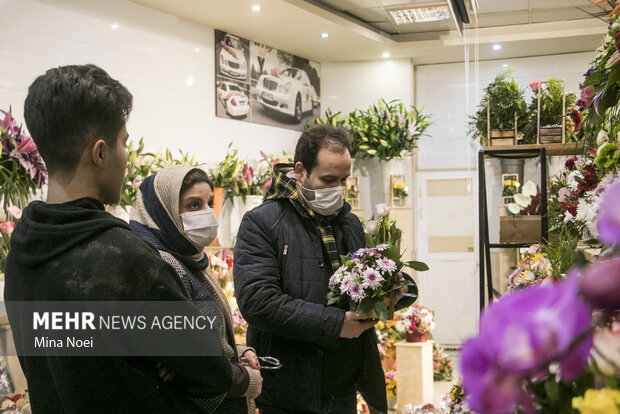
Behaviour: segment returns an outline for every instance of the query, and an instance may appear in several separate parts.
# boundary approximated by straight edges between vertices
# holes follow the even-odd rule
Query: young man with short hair
[[[51,68],[30,86],[24,109],[27,126],[49,171],[48,202],[34,201],[26,208],[12,236],[12,247],[7,258],[5,292],[5,301],[178,301],[188,315],[201,315],[184,297],[182,285],[176,274],[161,258],[156,249],[134,234],[128,224],[104,211],[104,204],[118,203],[126,169],[127,120],[132,107],[132,96],[124,86],[94,65]],[[230,364],[225,356],[203,357],[133,357],[111,356],[84,357],[78,356],[20,356],[20,362],[26,376],[33,412],[37,414],[78,413],[175,413],[182,407],[180,383],[185,391],[189,385],[199,397],[225,394],[232,382]],[[6,307],[18,350],[23,349],[27,330],[32,327],[32,314],[11,312],[11,306]],[[158,374],[159,362],[178,376],[170,383],[163,382]]]

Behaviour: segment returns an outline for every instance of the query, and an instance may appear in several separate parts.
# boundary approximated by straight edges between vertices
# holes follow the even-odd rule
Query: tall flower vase
[[[353,175],[359,177],[359,196],[360,204],[359,208],[364,209],[364,216],[372,216],[374,210],[374,206],[380,203],[385,203],[384,192],[384,183],[382,177],[382,167],[381,162],[378,158],[360,159],[353,159]]]
[[[220,220],[223,203],[224,189],[223,187],[217,187],[213,189],[214,200],[213,203],[213,209],[218,220]],[[220,222],[220,227],[218,230],[218,236],[209,246],[220,246],[220,232],[224,226],[223,227]]]
[[[245,213],[263,203],[263,196],[259,195],[248,195],[244,203],[242,197],[238,196],[234,197],[232,202],[233,206],[230,218],[230,230],[231,246],[235,245],[240,224]]]
[[[406,342],[410,342],[414,343],[425,342],[428,340],[430,333],[428,332],[422,334],[417,331],[413,331],[415,332],[405,332],[405,338]]]

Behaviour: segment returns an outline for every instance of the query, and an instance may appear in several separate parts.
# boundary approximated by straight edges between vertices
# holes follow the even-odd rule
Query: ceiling
[[[233,33],[264,44],[321,62],[343,62],[381,59],[383,53],[388,52],[391,58],[412,58],[415,64],[427,64],[463,61],[465,44],[479,44],[479,59],[487,60],[591,51],[597,48],[607,30],[607,24],[601,17],[610,8],[607,3],[600,7],[590,7],[591,0],[477,0],[477,12],[470,11],[470,24],[465,26],[464,38],[460,35],[453,20],[438,22],[408,24],[397,26],[388,13],[390,9],[426,5],[445,5],[447,0],[236,0],[232,1],[202,0],[131,0],[136,3],[201,24]],[[263,8],[257,13],[250,8],[257,3]],[[327,39],[320,38],[320,33],[330,33]],[[494,50],[492,45],[501,44],[501,50]]]

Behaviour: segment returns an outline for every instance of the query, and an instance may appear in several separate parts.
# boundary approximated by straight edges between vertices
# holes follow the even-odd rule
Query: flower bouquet
[[[9,206],[7,209],[7,214],[2,210],[0,208],[0,274],[4,273],[6,262],[6,258],[10,248],[10,238],[13,231],[22,214],[21,210],[15,206]]]
[[[452,379],[453,371],[452,363],[449,356],[445,353],[444,349],[433,343],[433,371],[434,381],[448,381]]]
[[[524,255],[523,259],[518,263],[516,268],[508,278],[508,289],[511,290],[554,281],[553,270],[551,261],[547,258],[545,254],[539,251],[541,245],[532,245]]]
[[[396,370],[395,364],[388,370],[384,371],[384,375],[386,386],[386,396],[388,400],[393,399],[397,394],[397,384],[395,376],[395,368]]]
[[[329,283],[330,290],[327,296],[327,304],[357,312],[359,316],[372,314],[383,322],[393,318],[396,296],[403,286],[414,284],[402,278],[401,270],[406,266],[417,271],[423,271],[428,270],[428,266],[422,262],[414,261],[403,262],[400,247],[401,231],[396,227],[395,220],[389,218],[389,208],[384,204],[378,204],[376,208],[378,219],[366,222],[366,242],[368,247],[341,257],[342,264],[331,277]]]
[[[403,266],[402,261],[400,266],[393,260],[388,257],[389,250],[395,248],[389,244],[382,244],[373,248],[363,248],[346,256],[341,256],[342,264],[331,277],[329,281],[330,291],[327,296],[327,306],[333,305],[357,312],[360,315],[369,315],[374,311],[379,319],[384,322],[393,317],[394,309],[394,294],[407,284],[402,278],[400,271]]]
[[[521,192],[518,192],[519,187],[517,182],[514,193],[509,194],[513,196],[515,202],[508,204],[506,208],[507,215],[541,215],[540,204],[541,196],[536,185],[531,181],[529,181],[521,188]],[[504,188],[504,192],[506,192],[506,185]]]
[[[435,328],[435,323],[433,319],[434,313],[430,310],[420,305],[414,305],[407,309],[401,313],[397,323],[397,329],[402,332],[404,332],[406,342],[424,342],[428,339],[431,330]]]
[[[11,111],[6,112],[0,110],[4,117],[0,125],[0,205],[5,208],[11,205],[24,208],[35,194],[47,181],[47,170],[32,138],[26,135],[13,117]]]

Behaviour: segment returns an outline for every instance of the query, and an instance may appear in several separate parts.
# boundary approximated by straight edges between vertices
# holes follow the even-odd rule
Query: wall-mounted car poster
[[[216,116],[303,131],[304,125],[320,115],[320,64],[226,32],[215,30],[216,94]]]

